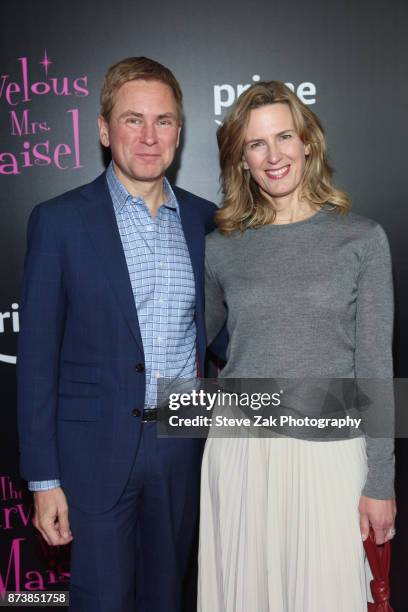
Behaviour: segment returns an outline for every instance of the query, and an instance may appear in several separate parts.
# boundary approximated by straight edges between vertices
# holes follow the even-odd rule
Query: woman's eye
[[[250,144],[250,149],[253,150],[261,148],[264,144],[264,142],[262,141],[256,141]]]

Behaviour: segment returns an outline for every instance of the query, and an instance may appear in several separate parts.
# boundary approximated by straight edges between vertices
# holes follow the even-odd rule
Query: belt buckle
[[[157,408],[155,407],[149,407],[145,409],[144,409],[143,413],[142,422],[146,423],[147,422],[152,422],[157,421]]]

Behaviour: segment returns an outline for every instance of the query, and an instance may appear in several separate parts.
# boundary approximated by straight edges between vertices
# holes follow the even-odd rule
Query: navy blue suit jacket
[[[131,415],[135,409],[143,410],[145,394],[145,374],[139,364],[144,364],[143,347],[131,284],[106,178],[104,173],[94,181],[35,207],[30,217],[21,306],[21,330],[19,335],[17,369],[18,383],[18,416],[22,476],[28,480],[60,479],[70,502],[89,511],[102,511],[113,506],[123,490],[135,457],[142,419]],[[197,353],[199,366],[203,367],[206,343],[204,318],[203,279],[205,234],[213,229],[214,204],[175,187],[174,191],[179,202],[181,219],[195,277],[196,301]]]

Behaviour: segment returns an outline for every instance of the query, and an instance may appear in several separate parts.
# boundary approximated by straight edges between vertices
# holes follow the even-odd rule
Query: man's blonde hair
[[[100,102],[101,106],[100,113],[103,118],[108,122],[115,102],[115,96],[117,92],[125,83],[136,80],[158,81],[167,85],[171,88],[175,98],[177,109],[177,116],[180,126],[183,120],[183,98],[181,89],[177,80],[171,71],[161,64],[151,59],[143,57],[131,57],[122,60],[116,63],[109,68],[104,79],[101,91]]]

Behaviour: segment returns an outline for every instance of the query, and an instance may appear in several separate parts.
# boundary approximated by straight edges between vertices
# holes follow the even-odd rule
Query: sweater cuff
[[[387,500],[395,498],[394,479],[394,462],[387,462],[385,463],[378,463],[373,467],[369,469],[365,485],[362,491],[362,495],[375,499],[383,500]]]

